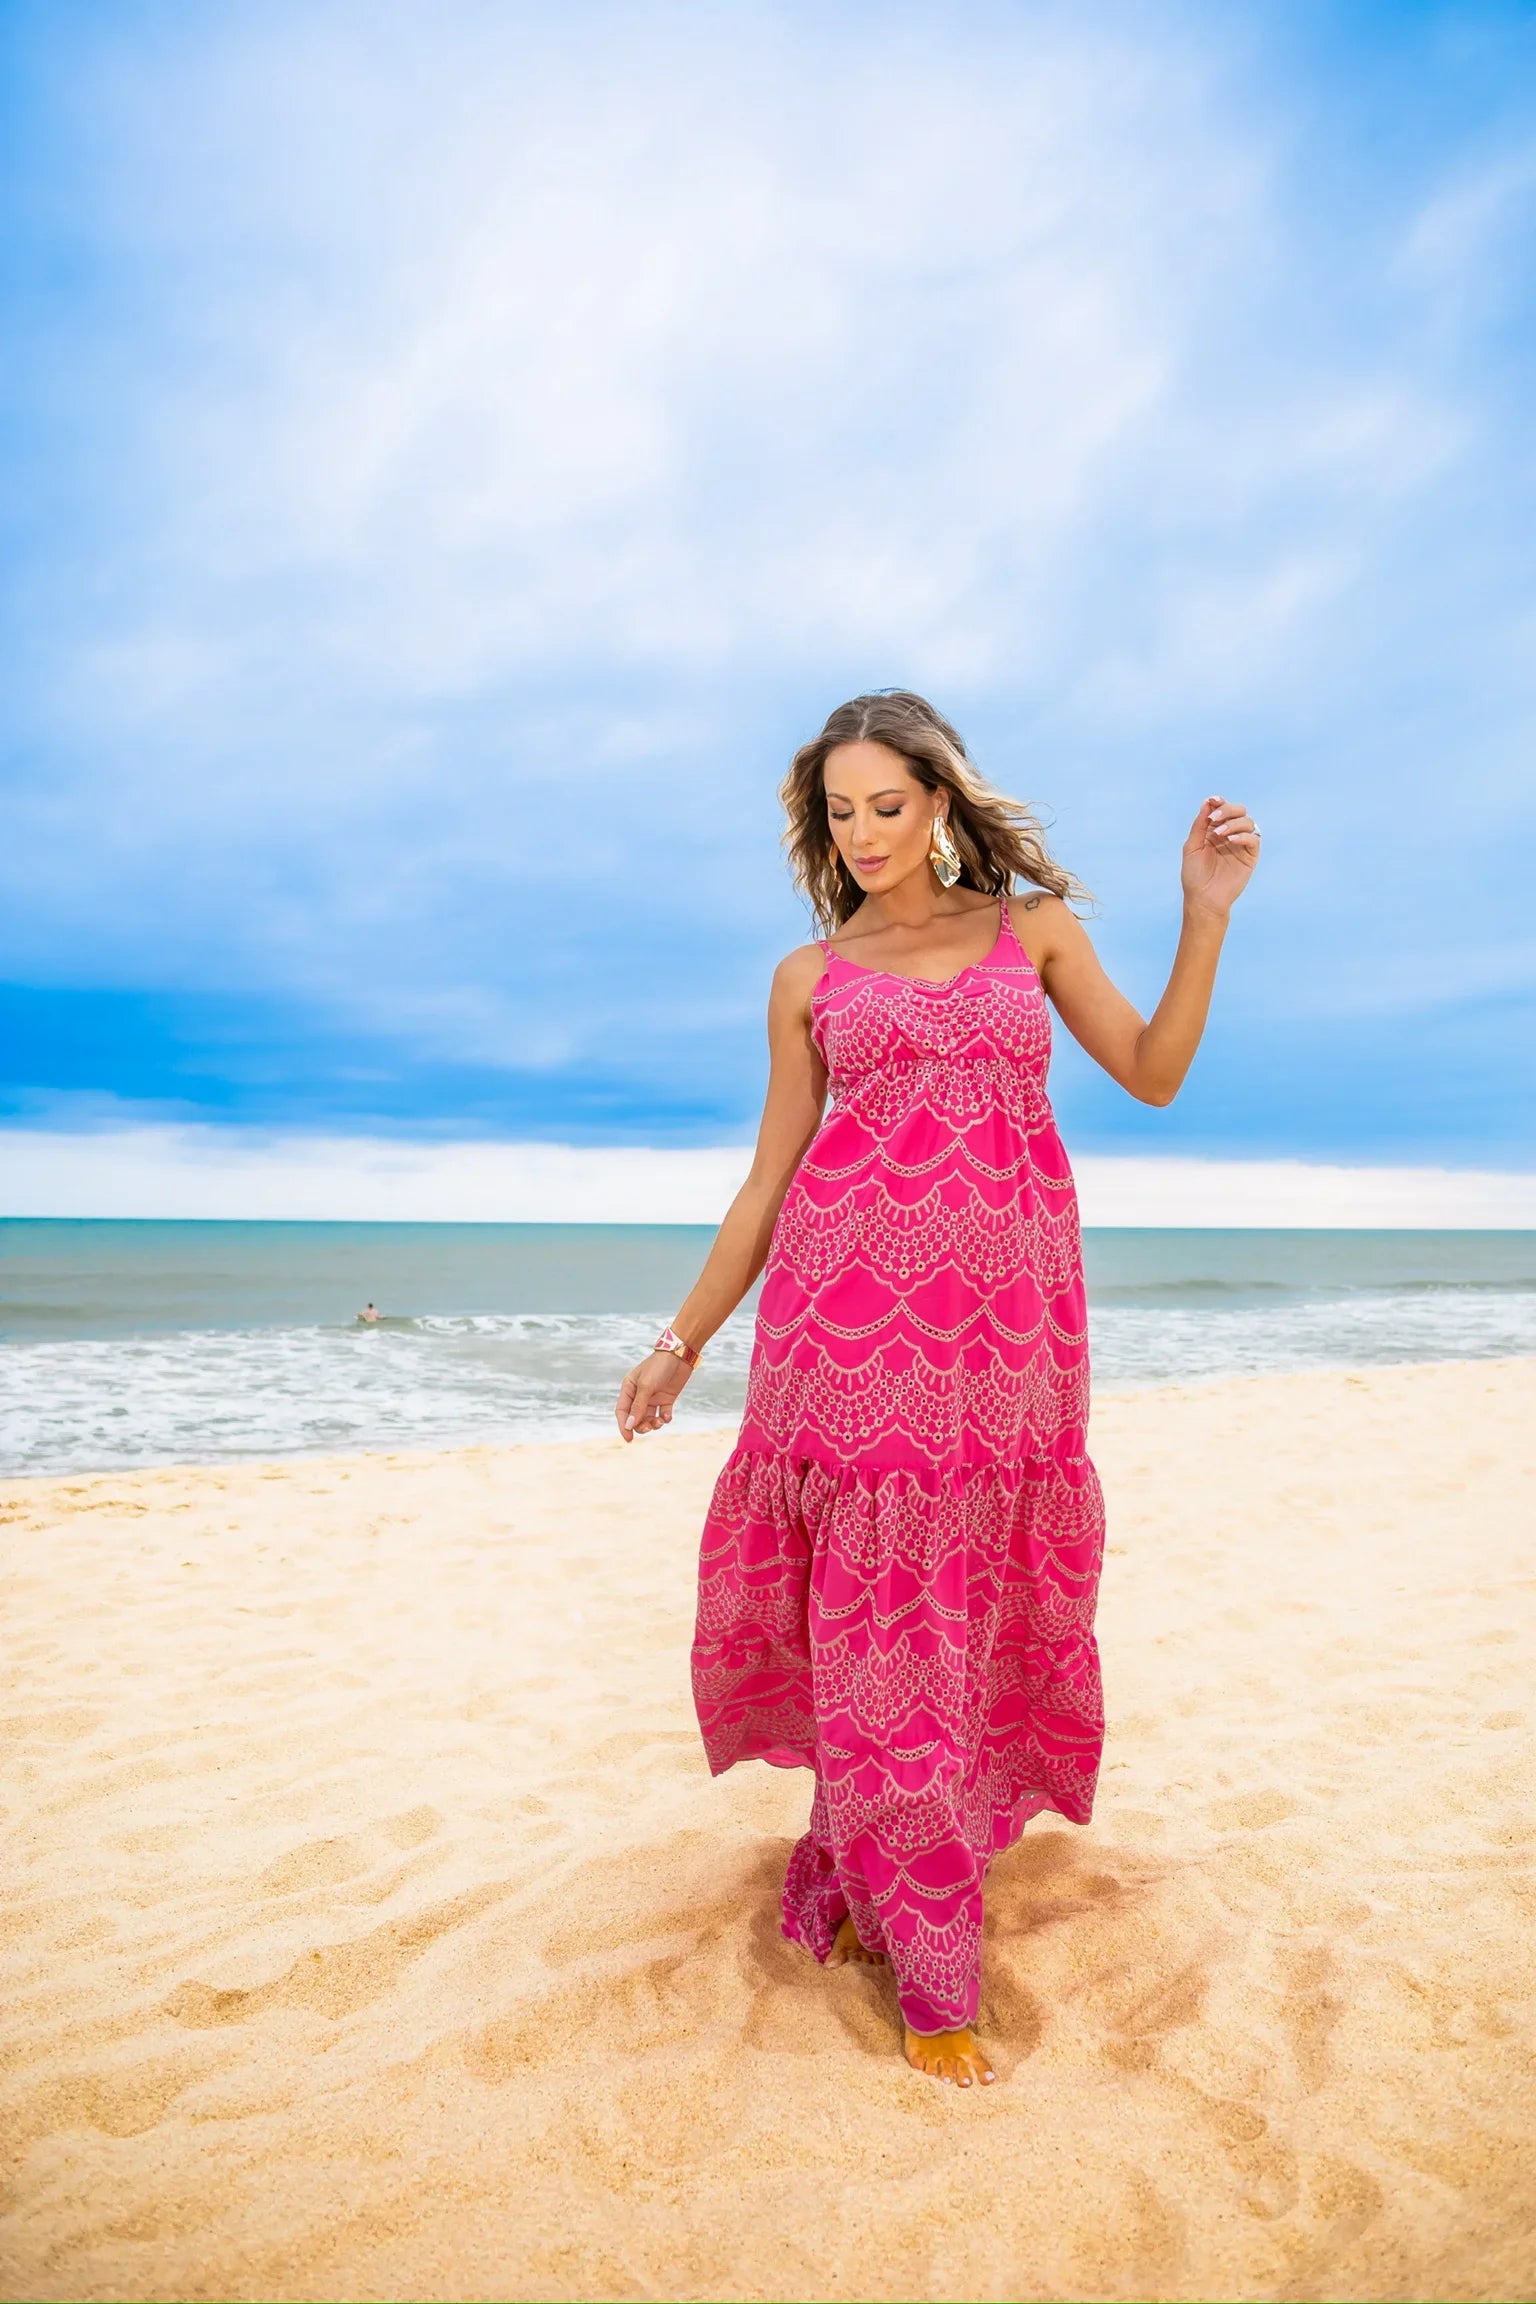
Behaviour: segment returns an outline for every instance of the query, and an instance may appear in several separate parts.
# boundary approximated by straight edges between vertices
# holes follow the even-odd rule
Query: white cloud
[[[709,946],[724,1011],[755,1014],[769,935],[795,934],[774,851],[772,784],[788,739],[855,682],[928,684],[1059,812],[1068,857],[1106,898],[1106,923],[1162,938],[1179,835],[1213,774],[1260,806],[1271,853],[1230,962],[1272,940],[1243,997],[1316,1013],[1379,1013],[1423,999],[1424,891],[1445,871],[1447,773],[1498,810],[1503,855],[1535,708],[1513,450],[1485,384],[1498,362],[1476,327],[1520,264],[1527,147],[1418,117],[1319,191],[1305,157],[1340,136],[1351,58],[1232,10],[648,5],[362,7],[350,0],[241,0],[143,27],[137,8],[57,37],[50,192],[66,253],[34,461],[64,480],[22,600],[17,706],[31,765],[1,869],[8,971],[24,979],[250,993],[447,1060],[602,1063],[637,959],[683,932]],[[1495,862],[1475,907],[1436,915],[1435,984],[1530,983],[1518,878]],[[686,997],[679,975],[646,993],[664,1030]]]
[[[94,1133],[0,1130],[0,1213],[7,1216],[234,1220],[717,1223],[746,1173],[751,1153],[743,1145],[682,1150],[577,1147],[534,1143],[416,1143],[377,1138],[273,1136],[213,1127],[153,1128]],[[1536,1228],[1536,1175],[1401,1167],[1344,1167],[1300,1162],[1082,1156],[1075,1166],[1085,1223],[1104,1226]]]
[[[201,357],[157,381],[149,451],[158,467],[156,560],[205,585],[211,614],[267,582],[299,590],[309,652],[404,696],[464,695],[510,667],[602,659],[687,666],[774,648],[804,660],[867,648],[917,667],[994,674],[1044,622],[1075,532],[1124,481],[1118,458],[1165,404],[1198,322],[1241,269],[1262,203],[1263,170],[1219,103],[1220,45],[1123,19],[1120,28],[993,16],[970,34],[946,16],[872,43],[863,15],[797,21],[770,9],[610,15],[595,71],[593,13],[450,11],[397,19],[381,44],[367,14],[338,8],[247,15],[155,77],[137,67],[98,90],[115,122],[116,235],[201,310]]]
[[[1493,294],[1501,271],[1507,273],[1513,237],[1529,222],[1529,211],[1536,198],[1536,143],[1518,143],[1492,156],[1480,158],[1435,188],[1411,221],[1398,254],[1398,267],[1403,277],[1463,313],[1468,299]]]

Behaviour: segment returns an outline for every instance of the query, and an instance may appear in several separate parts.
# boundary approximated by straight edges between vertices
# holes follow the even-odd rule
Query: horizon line
[[[480,1139],[427,1141],[370,1135],[316,1135],[228,1128],[202,1123],[147,1123],[77,1132],[0,1125],[0,1219],[717,1225],[750,1166],[750,1144],[673,1148]],[[1536,1171],[1295,1157],[1084,1152],[1072,1162],[1085,1229],[1536,1229]]]

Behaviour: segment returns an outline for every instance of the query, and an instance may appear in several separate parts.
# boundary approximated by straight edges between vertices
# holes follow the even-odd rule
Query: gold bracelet
[[[653,1351],[668,1353],[678,1357],[690,1370],[698,1365],[701,1355],[699,1351],[687,1345],[669,1325],[665,1328],[653,1347]]]

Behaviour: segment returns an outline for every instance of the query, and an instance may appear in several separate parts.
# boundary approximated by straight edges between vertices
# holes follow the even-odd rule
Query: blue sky
[[[1056,849],[1096,891],[1100,949],[1133,998],[1155,999],[1176,928],[1178,841],[1206,791],[1247,798],[1267,832],[1265,874],[1239,913],[1208,1045],[1179,1104],[1146,1114],[1064,1051],[1055,1082],[1069,1141],[1090,1148],[1531,1165],[1536,1103],[1536,470],[1536,14],[1530,7],[614,5],[48,5],[4,7],[4,449],[5,847],[0,863],[0,1112],[24,1126],[181,1119],[285,1129],[668,1144],[734,1141],[755,1116],[767,972],[805,930],[778,860],[775,787],[788,751],[848,692],[914,684],[957,719],[989,774],[1050,812]]]

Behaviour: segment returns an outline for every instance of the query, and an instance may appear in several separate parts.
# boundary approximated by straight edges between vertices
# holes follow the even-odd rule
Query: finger
[[[1210,826],[1213,837],[1225,839],[1241,833],[1251,833],[1255,829],[1252,818],[1245,811],[1235,810],[1218,819],[1213,818]]]
[[[642,1396],[643,1403],[636,1412],[636,1429],[643,1434],[660,1429],[668,1413],[666,1401],[648,1393],[648,1388]]]
[[[649,1414],[651,1405],[648,1388],[639,1377],[633,1377],[627,1381],[626,1389],[630,1395],[624,1418],[625,1426],[631,1431],[641,1427]]]

